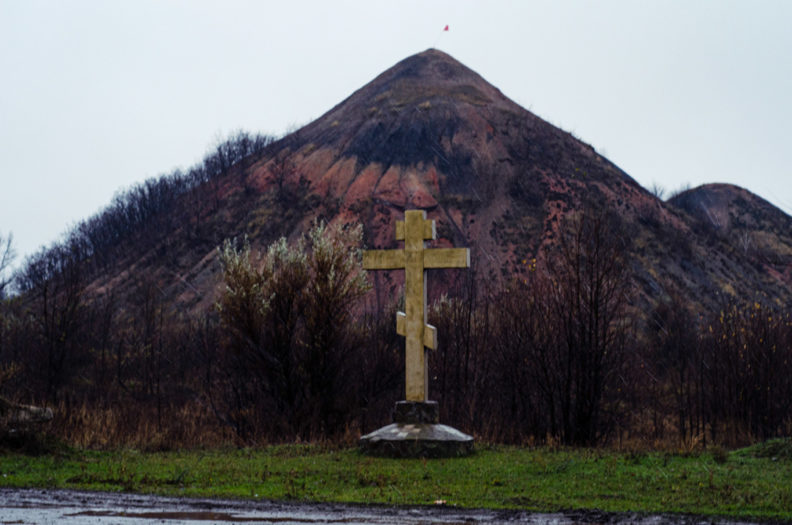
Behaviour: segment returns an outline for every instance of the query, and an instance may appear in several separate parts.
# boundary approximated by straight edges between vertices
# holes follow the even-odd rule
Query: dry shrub
[[[153,451],[172,450],[182,448],[215,447],[224,445],[234,441],[234,436],[228,428],[220,424],[217,418],[204,404],[192,402],[179,407],[167,407],[164,413],[164,423],[157,420],[156,411],[141,405],[132,403],[111,407],[92,407],[87,402],[75,407],[62,403],[55,408],[56,417],[49,431],[71,446],[93,449],[102,449],[124,447]]]

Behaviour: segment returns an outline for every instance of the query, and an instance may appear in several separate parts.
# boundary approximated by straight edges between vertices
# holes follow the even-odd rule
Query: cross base
[[[435,401],[418,402],[414,401],[398,401],[395,406],[392,415],[393,423],[418,424],[426,423],[433,424],[439,423],[439,404]]]
[[[400,458],[415,458],[419,457],[430,458],[457,457],[469,455],[473,452],[474,438],[449,426],[439,424],[439,409],[436,401],[421,402],[407,401],[398,401],[392,414],[394,422],[360,438],[359,444],[361,451],[369,455]]]

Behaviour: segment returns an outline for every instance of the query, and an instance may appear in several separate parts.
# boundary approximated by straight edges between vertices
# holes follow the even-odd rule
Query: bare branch
[[[13,247],[13,234],[9,233],[7,237],[0,236],[0,300],[4,298],[6,294],[5,291],[12,279],[9,270],[16,256],[16,253]]]

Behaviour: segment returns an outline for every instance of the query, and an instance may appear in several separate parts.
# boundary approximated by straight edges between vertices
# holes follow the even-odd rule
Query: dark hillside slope
[[[156,249],[130,250],[124,265],[96,280],[96,288],[118,287],[135,275],[146,274],[159,281],[168,298],[191,309],[208,308],[219,289],[219,269],[214,248],[225,238],[247,236],[260,248],[281,236],[294,239],[317,218],[346,223],[362,222],[368,247],[395,247],[394,224],[406,208],[423,208],[438,225],[438,245],[469,245],[479,275],[492,275],[502,283],[521,275],[522,261],[535,257],[541,261],[557,242],[558,229],[565,216],[583,209],[608,212],[618,219],[613,234],[621,236],[639,294],[637,306],[645,309],[671,292],[679,293],[704,310],[714,310],[729,294],[748,299],[758,293],[782,302],[791,299],[788,256],[792,251],[789,233],[781,233],[789,217],[741,189],[742,201],[730,200],[732,208],[744,206],[738,217],[762,217],[749,223],[750,229],[731,230],[746,238],[753,250],[739,250],[731,235],[715,232],[701,219],[700,206],[688,205],[685,194],[665,204],[590,146],[518,106],[481,77],[445,53],[431,49],[400,61],[315,121],[267,147],[264,153],[232,168],[203,189],[199,202],[181,202],[165,239]],[[378,277],[383,285],[398,286],[400,276]],[[440,275],[435,293],[448,285]]]

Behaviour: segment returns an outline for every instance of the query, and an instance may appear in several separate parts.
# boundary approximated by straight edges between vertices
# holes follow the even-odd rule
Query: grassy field
[[[779,440],[728,453],[719,451],[688,455],[613,452],[599,449],[554,450],[480,446],[472,457],[458,459],[400,460],[367,457],[352,449],[336,449],[314,445],[275,446],[262,449],[203,450],[179,452],[144,453],[132,450],[112,451],[91,451],[69,450],[38,456],[7,453],[0,455],[0,487],[42,487],[135,492],[185,496],[422,505],[441,504],[483,508],[515,508],[540,511],[595,509],[606,511],[671,512],[749,518],[792,520],[792,440]]]

